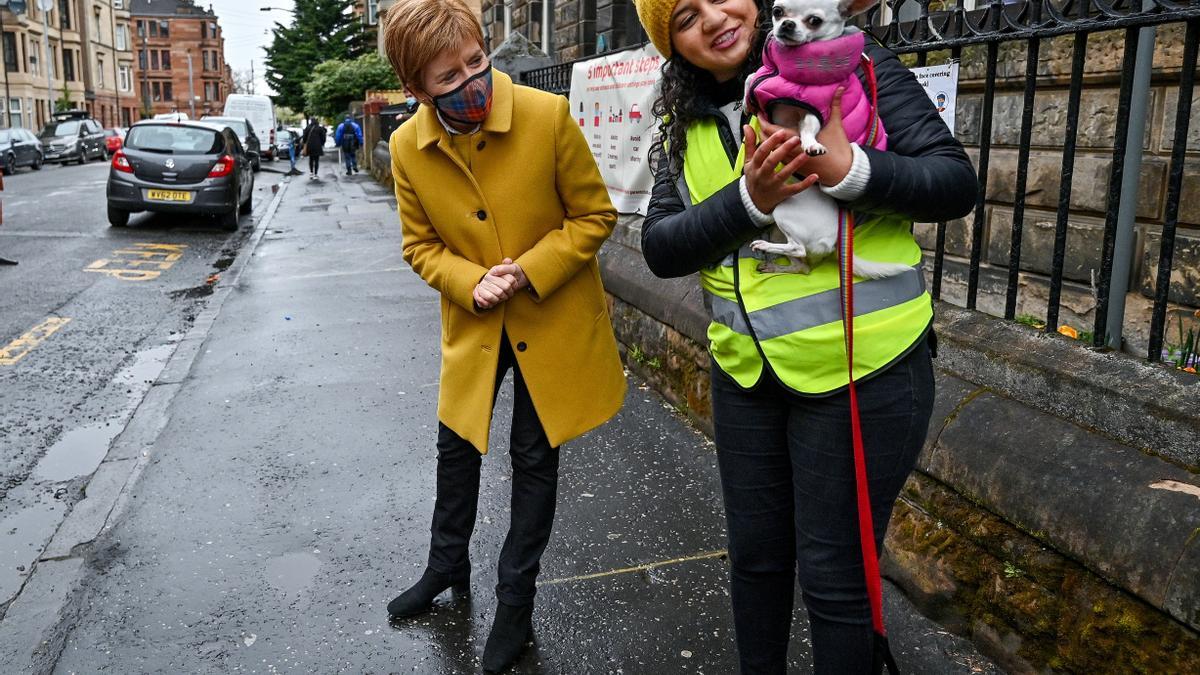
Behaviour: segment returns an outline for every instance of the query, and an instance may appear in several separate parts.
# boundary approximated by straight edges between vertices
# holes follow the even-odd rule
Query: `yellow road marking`
[[[577,581],[589,580],[606,577],[649,570],[668,565],[694,561],[724,557],[728,554],[726,550],[720,550],[655,562],[629,567],[595,573],[555,579],[539,582],[538,586],[545,586],[554,585]]]
[[[88,265],[83,271],[105,274],[124,281],[147,281],[159,277],[163,271],[171,268],[182,256],[182,251],[188,246],[181,244],[135,243],[129,248],[115,250],[110,259],[100,259]],[[153,269],[139,269],[147,266]]]
[[[71,321],[71,318],[59,317],[50,317],[35,326],[21,336],[11,342],[0,350],[0,365],[13,365],[30,352],[63,326]]]

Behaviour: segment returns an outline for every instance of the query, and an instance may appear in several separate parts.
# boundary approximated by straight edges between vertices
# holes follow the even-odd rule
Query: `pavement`
[[[493,613],[496,559],[506,531],[511,470],[504,445],[511,408],[511,385],[502,386],[494,421],[494,445],[484,461],[478,522],[472,544],[473,588],[469,596],[447,597],[432,614],[404,622],[388,622],[386,603],[419,577],[424,566],[434,488],[439,329],[438,298],[402,261],[398,220],[391,191],[363,173],[348,178],[327,165],[319,180],[286,177],[254,230],[100,464],[88,486],[0,621],[0,670],[7,672],[476,672]],[[534,621],[537,640],[513,670],[520,673],[736,673],[722,506],[713,445],[644,383],[632,378],[625,407],[613,421],[563,447],[556,531],[545,554]],[[905,673],[999,672],[967,643],[920,616],[893,586],[884,589],[892,646]],[[808,672],[808,636],[802,608],[797,605],[790,658],[793,672]]]

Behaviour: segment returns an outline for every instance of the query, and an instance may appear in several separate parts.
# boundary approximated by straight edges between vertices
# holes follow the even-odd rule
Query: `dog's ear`
[[[844,18],[849,18],[868,10],[875,5],[879,4],[880,0],[839,0],[838,6],[840,15]]]

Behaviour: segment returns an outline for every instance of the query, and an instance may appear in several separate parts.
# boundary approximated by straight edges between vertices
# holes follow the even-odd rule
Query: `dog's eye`
[[[772,15],[776,20],[784,17],[785,11],[783,7],[779,6],[774,6],[772,10]]]
[[[812,16],[805,19],[805,23],[811,28],[815,29],[820,27],[824,22],[822,18],[816,16]]]

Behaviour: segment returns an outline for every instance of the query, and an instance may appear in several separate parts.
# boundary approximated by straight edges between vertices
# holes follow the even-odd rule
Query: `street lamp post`
[[[53,114],[53,89],[51,73],[52,58],[50,43],[48,16],[53,7],[53,0],[38,0],[37,4],[42,13],[45,65],[47,81],[47,107],[48,115],[45,121],[49,122],[50,118]]]

